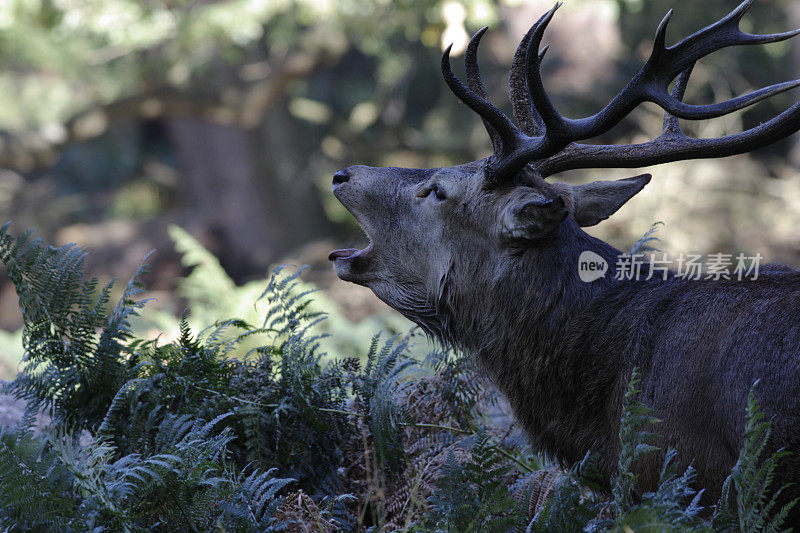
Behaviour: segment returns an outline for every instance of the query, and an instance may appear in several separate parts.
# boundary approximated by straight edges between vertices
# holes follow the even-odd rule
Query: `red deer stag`
[[[666,446],[672,446],[698,470],[698,484],[714,498],[735,461],[742,441],[745,399],[754,381],[764,412],[774,417],[771,450],[784,446],[794,453],[780,463],[777,484],[800,480],[800,272],[786,267],[765,266],[756,281],[690,280],[671,273],[646,279],[615,279],[619,251],[581,230],[608,218],[650,181],[649,175],[577,186],[546,181],[551,175],[572,169],[641,167],[680,160],[731,156],[769,145],[800,130],[800,102],[767,122],[738,134],[712,139],[691,138],[681,130],[678,119],[700,120],[723,116],[800,85],[800,81],[777,84],[718,104],[692,105],[682,101],[693,66],[703,57],[728,46],[770,43],[800,35],[800,30],[768,36],[741,32],[740,21],[755,0],[746,0],[726,17],[669,47],[664,40],[671,11],[658,26],[649,60],[603,110],[588,118],[570,119],[559,114],[548,96],[539,71],[546,49],[539,46],[558,4],[530,29],[516,51],[510,74],[510,96],[517,125],[487,99],[475,56],[486,27],[473,36],[466,53],[467,86],[451,72],[448,48],[441,61],[444,80],[455,95],[482,118],[494,147],[491,157],[451,168],[415,169],[353,166],[335,173],[332,192],[360,223],[371,243],[364,249],[337,250],[329,254],[341,279],[369,287],[377,296],[442,341],[474,354],[506,397],[534,447],[567,464],[580,460],[590,450],[599,455],[606,477],[615,472],[621,399],[633,367],[640,369],[642,397],[662,421],[657,428]],[[652,141],[633,145],[596,145],[579,143],[609,131],[641,103],[653,102],[665,110],[663,132]],[[578,257],[588,250],[610,265],[606,275],[587,284],[579,279]],[[660,462],[656,456],[639,466],[643,486],[653,486]],[[795,484],[791,496],[800,496],[800,484]]]

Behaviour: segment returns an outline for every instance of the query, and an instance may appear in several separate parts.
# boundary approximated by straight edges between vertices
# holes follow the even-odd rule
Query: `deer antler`
[[[776,84],[720,103],[693,106],[683,102],[683,94],[693,67],[699,59],[728,46],[762,44],[785,40],[800,34],[800,30],[768,35],[754,35],[740,31],[740,20],[756,0],[745,0],[729,15],[670,47],[665,44],[667,26],[673,11],[665,16],[657,30],[651,55],[643,67],[608,105],[594,116],[571,120],[560,114],[549,99],[541,78],[540,67],[546,49],[539,51],[545,29],[561,4],[557,4],[535,24],[523,39],[516,53],[509,84],[514,113],[522,128],[522,132],[501,112],[486,101],[475,62],[478,37],[467,61],[471,87],[481,86],[481,93],[467,89],[452,75],[447,52],[443,60],[446,80],[455,94],[483,117],[494,129],[495,151],[486,168],[492,185],[512,180],[525,165],[532,163],[543,176],[571,169],[597,167],[635,167],[685,159],[720,157],[746,152],[771,143],[800,130],[800,103],[766,123],[739,134],[713,139],[696,139],[686,136],[680,129],[677,119],[701,120],[718,117],[737,111],[800,85],[800,80]],[[666,111],[664,131],[658,138],[644,144],[621,146],[582,145],[575,142],[595,137],[608,131],[642,103],[654,102]],[[668,85],[677,77],[678,81],[671,93]]]

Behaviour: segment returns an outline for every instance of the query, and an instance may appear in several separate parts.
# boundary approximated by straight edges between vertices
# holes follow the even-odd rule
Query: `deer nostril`
[[[333,183],[334,185],[343,183],[349,181],[350,177],[350,173],[345,169],[344,170],[340,170],[335,173],[333,177]]]

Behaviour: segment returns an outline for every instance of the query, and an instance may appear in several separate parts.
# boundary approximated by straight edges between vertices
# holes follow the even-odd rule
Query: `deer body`
[[[535,448],[569,465],[580,460],[589,450],[599,455],[605,476],[611,477],[616,470],[619,423],[623,395],[633,367],[640,369],[642,401],[654,408],[661,422],[654,430],[698,470],[698,486],[706,487],[707,497],[715,499],[741,448],[744,425],[743,407],[750,388],[758,380],[757,392],[764,412],[775,417],[771,450],[786,446],[800,455],[800,325],[792,314],[775,310],[800,309],[800,273],[781,267],[766,267],[755,281],[697,281],[678,278],[616,281],[611,271],[599,281],[584,284],[577,275],[578,254],[587,249],[596,252],[612,265],[619,252],[591,237],[567,219],[561,231],[576,233],[572,253],[560,249],[561,263],[543,265],[520,256],[506,263],[507,268],[491,279],[453,285],[471,288],[459,296],[454,288],[440,309],[449,328],[443,337],[475,354],[509,402]],[[655,455],[640,467],[643,487],[655,487],[661,463]],[[789,458],[783,468],[783,481],[800,479],[800,462]],[[469,308],[475,316],[464,315]]]
[[[556,112],[542,85],[539,70],[546,48],[540,51],[541,38],[558,5],[532,27],[516,51],[509,87],[517,126],[486,99],[475,57],[484,29],[474,36],[466,52],[468,88],[452,74],[447,51],[441,64],[445,80],[455,95],[483,118],[495,152],[487,159],[449,168],[421,169],[350,167],[335,173],[332,191],[363,227],[371,243],[364,249],[334,250],[330,255],[340,278],[369,287],[377,296],[447,344],[456,345],[475,355],[506,397],[534,446],[568,465],[583,458],[589,450],[598,455],[606,478],[615,473],[622,397],[633,367],[640,368],[642,400],[656,410],[663,447],[673,447],[698,470],[698,483],[708,497],[717,495],[741,448],[746,396],[758,379],[756,393],[767,416],[775,416],[769,452],[784,446],[795,454],[779,464],[777,486],[800,479],[800,319],[800,273],[785,267],[767,267],[755,281],[693,281],[668,274],[666,278],[615,280],[614,269],[620,252],[580,229],[604,221],[649,183],[650,175],[576,186],[545,180],[554,173],[575,168],[608,167],[632,168],[685,159],[727,156],[756,149],[800,130],[800,103],[767,122],[742,133],[715,139],[693,139],[682,132],[677,118],[700,119],[721,116],[796,86],[799,82],[779,84],[718,104],[695,106],[681,101],[695,61],[726,46],[758,44],[788,39],[800,31],[765,36],[742,33],[738,24],[754,0],[747,0],[725,18],[668,48],[664,40],[669,14],[657,31],[652,56],[628,85],[599,114],[583,119],[567,119]],[[666,110],[662,135],[648,143],[626,146],[603,146],[578,143],[606,132],[643,101],[655,102]],[[604,277],[583,283],[578,272],[579,255],[587,250],[599,255],[612,267]],[[643,488],[652,487],[658,477],[659,458],[651,457],[639,466]],[[784,496],[800,496],[799,484]],[[800,505],[791,522],[800,523]]]

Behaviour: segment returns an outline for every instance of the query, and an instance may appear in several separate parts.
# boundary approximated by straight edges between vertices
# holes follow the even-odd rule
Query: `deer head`
[[[467,86],[452,73],[448,47],[441,62],[444,79],[454,94],[482,118],[493,145],[493,155],[482,160],[449,168],[421,169],[350,167],[334,174],[333,192],[364,229],[371,243],[365,249],[336,250],[329,255],[340,278],[369,287],[383,300],[439,337],[452,338],[449,322],[460,321],[468,329],[471,318],[458,315],[457,291],[470,292],[486,299],[503,283],[561,287],[566,277],[577,277],[574,255],[586,247],[611,257],[614,249],[595,241],[579,228],[594,225],[609,217],[649,182],[649,175],[577,186],[546,181],[549,176],[566,170],[589,168],[635,168],[679,160],[722,157],[747,152],[782,139],[800,129],[800,102],[764,124],[738,134],[712,139],[695,139],[682,132],[678,119],[700,120],[723,116],[800,85],[800,81],[776,84],[718,104],[690,105],[682,100],[694,64],[706,55],[728,46],[770,43],[791,38],[800,31],[758,36],[740,31],[739,22],[755,0],[747,0],[726,17],[669,47],[664,41],[671,10],[658,27],[649,59],[622,91],[602,110],[589,118],[570,119],[561,115],[549,99],[539,71],[548,47],[541,48],[542,37],[560,3],[536,22],[519,44],[510,73],[509,92],[516,124],[487,99],[477,64],[477,50],[486,27],[473,36],[466,53]],[[591,145],[578,142],[606,133],[643,102],[653,102],[665,110],[663,132],[652,141],[634,145]],[[545,297],[541,313],[553,307]],[[513,288],[505,294],[513,299]]]

